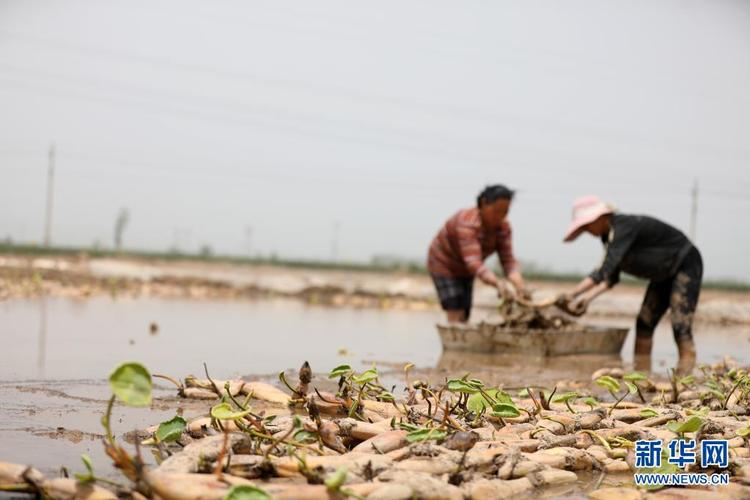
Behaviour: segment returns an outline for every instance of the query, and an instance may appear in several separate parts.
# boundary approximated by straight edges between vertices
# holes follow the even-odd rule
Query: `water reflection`
[[[559,371],[588,372],[604,367],[623,367],[623,359],[618,355],[577,355],[555,356],[550,357],[501,354],[490,354],[459,351],[444,351],[438,361],[437,368],[443,370],[470,370],[480,368],[514,370],[543,369]]]
[[[383,371],[390,368],[401,373],[402,367],[410,362],[421,368],[467,372],[496,370],[528,379],[555,373],[567,378],[587,376],[600,366],[619,366],[632,364],[633,334],[631,330],[621,352],[622,357],[607,358],[584,356],[549,358],[517,357],[502,355],[443,353],[435,324],[441,317],[438,311],[410,311],[312,307],[296,301],[215,301],[117,298],[99,297],[81,301],[52,297],[41,297],[35,300],[0,301],[0,327],[5,347],[0,352],[0,380],[104,378],[117,363],[134,359],[177,376],[200,371],[206,361],[216,377],[277,373],[281,369],[297,367],[307,359],[317,373],[323,373],[340,364],[349,364],[359,370],[370,366],[374,359]],[[699,363],[713,363],[730,353],[741,363],[750,362],[750,326],[703,325],[695,331]],[[652,370],[662,374],[676,362],[677,353],[668,322],[662,322],[655,333]],[[632,319],[600,319],[606,326],[631,326]],[[158,331],[153,335],[150,324],[158,322]]]
[[[37,362],[37,375],[39,379],[45,379],[46,352],[47,340],[47,299],[46,295],[42,295],[39,300],[39,330],[38,339]]]
[[[323,373],[340,364],[349,364],[359,370],[369,367],[363,360],[374,359],[403,364],[412,362],[419,366],[434,366],[441,350],[434,324],[438,316],[432,312],[363,309],[311,307],[297,301],[211,301],[95,297],[84,301],[52,297],[31,300],[12,300],[0,302],[0,329],[5,347],[0,352],[0,380],[104,378],[119,362],[137,360],[156,370],[178,376],[201,372],[205,361],[216,378],[275,373],[282,369],[297,367],[307,359],[315,371]],[[150,324],[159,323],[158,331],[153,334]]]

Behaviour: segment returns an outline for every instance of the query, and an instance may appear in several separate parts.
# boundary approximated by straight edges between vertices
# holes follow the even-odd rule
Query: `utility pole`
[[[49,148],[48,165],[47,189],[45,221],[44,242],[44,247],[49,247],[51,243],[51,226],[52,222],[53,200],[54,165],[55,163],[55,147],[53,143]]]
[[[122,251],[122,239],[123,233],[128,223],[129,219],[129,212],[126,208],[122,208],[118,214],[115,222],[114,237],[114,247],[117,252]]]
[[[698,181],[699,180],[695,179],[691,193],[691,211],[689,231],[689,236],[691,241],[695,242],[696,234],[697,216],[698,194],[699,192]]]

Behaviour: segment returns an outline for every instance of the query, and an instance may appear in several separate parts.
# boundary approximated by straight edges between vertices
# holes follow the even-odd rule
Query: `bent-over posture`
[[[511,297],[524,291],[524,284],[519,265],[513,255],[511,237],[511,227],[507,217],[514,192],[503,185],[489,186],[478,195],[476,207],[460,210],[446,221],[430,245],[427,266],[437,291],[442,308],[446,311],[448,322],[468,322],[472,303],[473,284],[475,276],[485,283],[496,288],[501,295]],[[484,264],[484,260],[494,252],[498,254],[502,268],[512,287],[500,279]]]
[[[685,373],[691,371],[695,363],[696,353],[692,333],[693,317],[697,306],[702,282],[703,266],[700,252],[682,232],[670,225],[650,216],[617,213],[612,207],[594,196],[586,196],[575,201],[573,209],[573,220],[564,241],[569,242],[577,238],[580,233],[585,231],[601,239],[606,251],[604,260],[600,267],[579,283],[566,297],[572,309],[583,313],[593,299],[619,282],[620,271],[642,278],[650,280],[636,323],[635,357],[638,367],[650,366],[650,356],[652,348],[654,330],[667,309],[671,309],[671,320],[674,338],[679,351],[678,371]]]

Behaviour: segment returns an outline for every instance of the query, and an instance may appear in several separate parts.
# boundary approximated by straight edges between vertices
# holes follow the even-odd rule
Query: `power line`
[[[69,161],[66,170],[77,174],[77,177],[100,173],[110,181],[113,175],[113,171],[99,172],[76,168],[75,163],[93,163],[98,166],[107,165],[121,165],[129,168],[114,175],[148,178],[161,175],[169,178],[172,183],[188,180],[187,176],[192,175],[194,180],[201,182],[208,180],[221,180],[234,181],[240,179],[287,183],[314,183],[347,185],[360,184],[370,187],[399,188],[429,192],[434,191],[444,191],[473,190],[483,182],[476,180],[468,180],[443,184],[389,180],[384,179],[380,176],[367,178],[357,174],[355,178],[335,174],[331,176],[322,176],[318,174],[311,176],[300,175],[295,171],[300,169],[300,164],[264,161],[260,164],[247,165],[226,163],[222,165],[214,157],[200,158],[193,157],[173,164],[159,161],[129,160],[105,155],[88,153],[67,149],[61,155]],[[666,190],[659,184],[647,184],[637,179],[630,177],[628,181],[617,182],[617,192],[627,195],[682,197],[684,192],[678,189]],[[516,186],[521,197],[545,197],[555,193],[561,193],[561,184],[559,179],[553,184],[540,183],[528,188],[521,185]],[[709,196],[733,198],[750,201],[748,197],[739,193],[710,189],[703,192]],[[331,167],[347,171],[347,166],[327,162],[320,164],[306,164],[306,168],[318,171]],[[202,166],[207,164],[240,169],[238,173],[225,174],[217,173],[215,168],[209,171]],[[372,164],[367,167],[372,171],[382,171],[386,165]],[[612,183],[609,176],[600,180],[607,189],[611,189]],[[569,187],[579,186],[579,182],[573,179]],[[200,168],[187,168],[192,163]],[[131,167],[140,167],[144,170],[140,172]],[[592,180],[588,179],[585,185],[590,186]]]
[[[345,126],[346,132],[335,131],[300,125],[299,121],[313,123],[314,118],[309,115],[278,117],[278,109],[271,113],[265,110],[249,109],[250,114],[261,113],[254,118],[237,113],[229,115],[225,110],[207,110],[191,105],[192,109],[172,105],[149,99],[156,96],[174,98],[174,94],[149,91],[149,97],[145,100],[137,95],[144,88],[134,87],[136,92],[129,91],[123,100],[121,96],[100,96],[57,88],[51,89],[36,85],[36,89],[27,83],[6,80],[6,84],[17,84],[17,88],[25,92],[44,93],[95,102],[126,106],[131,110],[134,105],[153,113],[162,113],[241,124],[247,126],[267,130],[269,120],[274,128],[285,131],[290,131],[308,137],[336,138],[371,146],[384,146],[408,151],[419,154],[425,154],[492,166],[510,162],[493,152],[481,153],[475,145],[466,146],[459,149],[448,145],[451,136],[432,137],[426,134],[411,134],[416,140],[403,141],[409,136],[403,131],[393,131],[386,129],[374,129],[379,133],[395,132],[398,138],[391,137],[385,140],[372,136],[357,134],[356,131],[362,132],[361,124],[338,120],[333,123]],[[516,150],[526,155],[542,152],[555,155],[555,162],[548,165],[516,159],[509,161],[515,164],[525,164],[541,170],[555,171],[564,166],[568,171],[574,169],[581,173],[589,173],[591,169],[584,167],[586,161],[591,164],[617,166],[612,160],[545,148],[520,146],[505,144],[494,144],[489,148],[503,151]],[[245,103],[226,101],[220,101],[230,107],[242,109]],[[618,171],[623,176],[619,183],[630,177],[624,169],[631,165],[623,165]],[[569,160],[566,166],[560,156],[573,156],[575,160]],[[31,70],[48,76],[60,76],[53,73]],[[124,92],[128,89],[127,85],[117,84]],[[196,100],[194,96],[184,96],[187,100]],[[265,120],[259,124],[256,120]],[[662,169],[664,165],[656,167]]]
[[[183,109],[161,103],[130,102],[110,97],[98,97],[88,94],[82,95],[59,89],[42,88],[42,92],[95,102],[102,102],[126,106],[131,109],[134,105],[151,112],[162,113],[227,122],[268,130],[268,120],[274,128],[308,137],[336,138],[350,142],[363,144],[368,146],[389,147],[424,155],[437,156],[443,158],[449,157],[453,160],[478,164],[483,164],[494,167],[507,161],[491,154],[476,154],[476,147],[467,147],[460,149],[446,145],[447,140],[437,138],[427,143],[416,141],[405,141],[400,139],[405,135],[401,130],[396,134],[399,138],[392,138],[385,140],[353,134],[350,126],[346,132],[323,130],[313,127],[306,127],[293,123],[286,123],[272,116],[262,117],[266,122],[252,122],[253,118],[242,116],[232,116],[211,111]],[[503,145],[502,150],[514,149],[539,152],[539,148],[528,148],[515,145]],[[35,92],[28,83],[20,84],[17,88],[25,92]],[[580,161],[566,167],[581,169]],[[541,167],[537,164],[538,169],[556,170],[556,166]],[[514,164],[532,164],[514,158]],[[466,150],[472,151],[466,154]]]
[[[750,203],[750,196],[741,193],[728,191],[708,189],[702,189],[702,194],[712,196],[723,198],[746,201]]]
[[[433,114],[444,114],[488,121],[509,120],[536,128],[551,128],[557,131],[568,131],[575,128],[591,136],[615,138],[620,141],[624,135],[630,142],[634,140],[652,147],[690,149],[694,151],[714,151],[709,155],[715,155],[718,150],[725,155],[731,152],[750,153],[748,150],[734,148],[728,152],[726,147],[717,147],[713,145],[677,142],[671,143],[662,139],[655,141],[650,136],[639,136],[627,131],[617,130],[604,130],[600,127],[577,127],[563,121],[540,117],[530,118],[518,115],[503,115],[476,108],[463,108],[444,103],[416,100],[359,91],[333,84],[295,81],[241,70],[240,71],[189,63],[151,56],[89,46],[0,30],[0,35],[18,40],[24,43],[46,46],[56,50],[71,51],[82,53],[95,57],[134,61],[138,63],[202,74],[209,74],[236,79],[249,80],[255,84],[259,83],[276,87],[283,86],[310,91],[339,98],[384,102],[395,106],[406,107]]]
[[[186,168],[187,163],[172,164],[161,162],[151,162],[123,160],[104,155],[94,155],[73,150],[66,150],[63,155],[76,161],[95,162],[98,166],[105,163],[133,167],[144,167],[144,177],[159,173],[177,180],[187,174],[197,175],[199,179],[213,178],[219,180],[234,180],[239,179],[305,183],[310,182],[317,182],[329,184],[361,184],[369,187],[400,188],[427,191],[456,191],[464,188],[472,190],[483,183],[479,181],[454,181],[450,183],[440,184],[428,182],[408,182],[384,179],[380,176],[368,178],[358,174],[354,179],[337,175],[330,177],[317,174],[313,176],[300,175],[291,171],[300,169],[298,164],[263,161],[259,169],[256,163],[253,168],[239,164],[224,164],[225,167],[242,168],[238,174],[218,174],[214,171],[208,172],[203,168],[193,169]],[[660,186],[644,186],[642,182],[631,179],[627,182],[618,182],[619,190],[630,193],[645,194],[649,192],[663,194],[665,190]],[[554,185],[539,184],[529,191],[521,185],[518,190],[520,195],[560,192],[559,182]],[[341,169],[343,165],[323,164],[307,164],[305,167],[317,171],[334,166]],[[219,165],[216,158],[193,159],[198,164]],[[368,167],[373,171],[383,171],[387,166],[375,164]],[[684,196],[680,191],[668,191],[669,196]],[[611,181],[608,177],[600,182],[610,187]],[[139,175],[130,167],[126,173]],[[278,171],[283,168],[287,173]],[[576,180],[571,185],[578,185]]]

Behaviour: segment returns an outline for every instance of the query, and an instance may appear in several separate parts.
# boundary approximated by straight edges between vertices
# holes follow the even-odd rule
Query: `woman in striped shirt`
[[[511,238],[511,227],[507,215],[515,192],[502,185],[492,185],[484,189],[477,198],[477,207],[461,210],[448,219],[431,243],[428,256],[428,268],[436,288],[442,308],[446,311],[448,322],[468,322],[472,302],[473,281],[475,276],[487,284],[496,288],[501,296],[512,296],[523,291],[525,286],[518,263],[513,256]],[[496,251],[505,275],[512,285],[497,277],[494,272],[484,265],[484,260]]]

